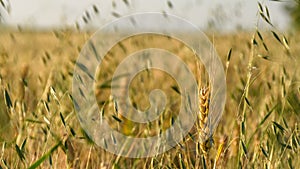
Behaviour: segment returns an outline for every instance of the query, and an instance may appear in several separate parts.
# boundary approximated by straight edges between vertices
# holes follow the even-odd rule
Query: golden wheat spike
[[[213,140],[212,136],[210,134],[210,129],[208,124],[209,106],[210,92],[210,88],[208,87],[201,87],[198,92],[199,102],[198,122],[199,141],[201,152],[202,150],[203,157],[207,166],[211,166],[210,159],[209,155],[210,156],[209,152],[212,146]]]
[[[198,96],[199,112],[197,113],[198,115],[198,129],[199,134],[200,148],[204,156],[206,161],[207,161],[208,157],[208,154],[212,144],[212,137],[207,137],[209,133],[209,128],[207,124],[208,120],[209,108],[210,90],[209,85],[207,86],[202,85],[201,80],[202,82],[201,69],[202,68],[198,61],[197,60],[197,72],[198,92]]]
[[[198,112],[199,120],[199,125],[201,133],[200,134],[203,139],[205,135],[208,134],[206,129],[207,125],[208,114],[209,110],[209,88],[207,87],[201,87],[199,90],[199,114]],[[206,144],[208,144],[208,142],[206,142],[210,140],[202,140],[203,145],[200,146],[207,147]]]
[[[209,108],[209,88],[207,87],[203,87],[199,89],[199,112],[200,126],[201,129],[204,129],[205,125],[206,125],[208,116]]]

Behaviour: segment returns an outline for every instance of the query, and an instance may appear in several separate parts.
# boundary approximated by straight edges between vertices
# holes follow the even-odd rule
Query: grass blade
[[[273,107],[265,116],[259,124],[260,127],[263,123],[264,125],[264,123],[275,109],[277,106],[277,105]]]
[[[63,144],[60,142],[59,142],[54,146],[45,154],[39,159],[28,168],[29,169],[33,169],[37,168],[40,164],[50,157],[51,154],[61,145]]]

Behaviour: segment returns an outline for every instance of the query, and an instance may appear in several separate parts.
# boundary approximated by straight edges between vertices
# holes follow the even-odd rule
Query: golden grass
[[[116,156],[105,151],[93,144],[81,129],[73,108],[70,93],[73,68],[80,50],[90,35],[89,33],[77,33],[70,31],[42,32],[17,32],[1,31],[0,36],[0,89],[1,93],[0,106],[0,137],[1,141],[0,164],[2,168],[26,168],[37,163],[39,168],[96,168],[203,168],[202,152],[198,151],[197,130],[193,129],[185,140],[168,152],[151,158],[137,159],[130,159]],[[263,42],[267,45],[269,52],[264,48],[262,42],[256,34],[255,38],[258,44],[253,52],[253,59],[251,70],[247,68],[251,49],[251,33],[240,33],[224,35],[215,35],[211,37],[224,65],[227,61],[228,51],[232,48],[231,58],[227,74],[227,96],[226,105],[223,116],[213,136],[214,143],[211,148],[207,161],[208,167],[227,168],[235,168],[237,164],[243,168],[296,168],[300,165],[299,160],[300,137],[299,126],[300,95],[299,66],[300,40],[297,34],[286,35],[289,42],[289,51],[275,39],[271,32],[263,32]],[[164,39],[156,41],[148,37],[141,43],[148,42],[145,46],[150,45],[158,47],[164,47],[183,57],[196,75],[196,67],[193,52],[175,41],[171,43]],[[142,135],[138,135],[150,126],[139,126],[133,130],[136,125],[125,120],[121,132],[130,135],[143,137],[157,134],[157,129],[163,129],[168,127],[173,116],[171,112],[179,108],[174,106],[164,116],[163,122],[164,126],[159,126],[159,121],[153,122],[153,130],[149,130]],[[140,79],[136,78],[133,82],[132,92],[140,92],[132,96],[133,101],[143,100],[140,109],[147,108],[146,93],[153,88],[156,84],[148,84],[145,89],[140,86]],[[203,89],[201,93],[204,97],[200,104],[204,106],[201,112],[202,128],[205,121],[206,104],[208,92]],[[176,92],[169,89],[176,83],[170,78],[163,86],[163,90],[171,93],[172,98],[176,98]],[[106,74],[112,73],[117,63],[112,63],[108,60],[103,65],[108,70]],[[103,101],[109,100],[109,93],[99,95],[99,107],[103,106]],[[152,82],[154,77],[148,76],[147,72],[141,72],[138,77]],[[124,43],[128,53],[139,49],[129,45],[125,39]],[[246,84],[248,84],[249,90],[247,97],[243,97]],[[108,113],[112,127],[115,121]],[[117,45],[113,51],[123,52]],[[113,115],[113,109],[106,107],[107,111]],[[8,96],[12,104],[8,108],[7,103]],[[247,75],[250,70],[251,76],[247,83]],[[159,77],[161,72],[151,72]],[[168,77],[161,75],[160,80]],[[167,43],[171,45],[162,45]],[[101,90],[96,92],[105,92]]]

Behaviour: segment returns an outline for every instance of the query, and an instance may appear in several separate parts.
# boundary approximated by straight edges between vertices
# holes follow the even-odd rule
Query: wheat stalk
[[[202,85],[202,78],[201,73],[202,68],[201,64],[197,61],[197,72],[198,94],[198,101],[199,111],[197,114],[198,118],[197,125],[199,137],[199,148],[200,148],[204,158],[203,165],[205,165],[206,166],[209,161],[209,151],[212,145],[212,136],[209,135],[210,133],[208,122],[209,109],[210,93],[210,89],[209,85]],[[200,165],[198,160],[198,165],[196,162],[196,166]]]

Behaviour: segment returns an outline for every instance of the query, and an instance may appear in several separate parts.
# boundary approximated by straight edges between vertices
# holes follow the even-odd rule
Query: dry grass
[[[300,164],[298,159],[300,144],[299,118],[300,102],[300,80],[298,67],[300,48],[300,40],[297,34],[285,35],[288,41],[289,51],[283,43],[283,35],[279,34],[281,44],[271,32],[260,33],[263,37],[263,41],[255,34],[257,45],[251,45],[252,36],[248,33],[240,33],[224,35],[215,35],[212,39],[222,61],[226,65],[229,50],[232,49],[230,62],[227,73],[227,97],[225,110],[222,118],[212,138],[214,142],[211,146],[208,157],[203,158],[203,154],[198,147],[199,143],[197,129],[193,129],[190,134],[177,146],[165,153],[151,158],[137,159],[130,159],[116,156],[109,153],[96,146],[85,134],[81,129],[72,105],[71,94],[71,83],[74,64],[85,41],[90,37],[90,33],[76,33],[71,31],[41,32],[18,32],[0,31],[0,89],[1,93],[0,106],[0,136],[1,140],[0,161],[1,168],[26,168],[34,164],[41,168],[179,168],[203,168],[205,163],[207,168],[234,168],[238,166],[245,168],[297,168]],[[171,88],[177,83],[157,70],[150,73],[142,71],[132,84],[132,100],[138,102],[141,110],[148,107],[147,94],[153,88],[160,87],[169,94],[171,99],[178,97],[178,93]],[[167,38],[156,39],[150,36],[142,39],[137,38],[122,42],[128,53],[139,50],[138,46],[130,45],[130,41],[134,40],[144,43],[143,47],[152,46],[165,48],[181,56],[196,75],[196,69],[193,52],[176,41],[169,42]],[[163,115],[162,124],[159,120],[150,125],[154,128],[142,133],[150,126],[134,124],[118,116],[123,122],[121,127],[115,129],[126,134],[142,137],[153,135],[169,127],[171,119],[176,117],[177,106],[170,106],[170,110]],[[109,77],[120,59],[126,55],[122,49],[117,46],[112,51],[118,56],[116,60],[106,60],[103,67],[107,70],[101,77]],[[204,87],[200,92],[205,97],[200,99],[202,108],[200,127],[203,131],[209,93]],[[97,93],[100,109],[109,98],[110,93],[100,89]],[[107,104],[106,111],[112,127],[116,122],[112,116],[115,112],[113,107]],[[161,86],[154,83],[153,76],[160,78],[154,79],[159,81],[168,78],[168,82]],[[147,85],[141,85],[141,79],[148,81]],[[249,55],[254,56],[249,68]],[[106,80],[99,78],[99,84]],[[263,47],[264,42],[267,46],[268,51]],[[245,96],[246,87],[248,91]]]

